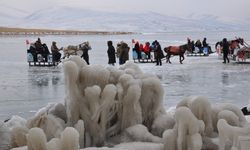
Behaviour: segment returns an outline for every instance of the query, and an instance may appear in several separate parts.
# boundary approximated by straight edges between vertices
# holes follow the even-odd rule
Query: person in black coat
[[[61,53],[59,52],[60,50],[57,46],[55,41],[52,42],[51,50],[53,57],[53,61],[58,62],[60,61],[61,57]]]
[[[206,38],[204,38],[202,42],[203,48],[206,47],[208,47],[208,45],[206,41]]]
[[[109,58],[108,63],[108,64],[113,65],[116,63],[115,49],[113,45],[112,46],[112,41],[109,41],[107,42],[108,48],[107,52],[108,56],[108,60]]]
[[[164,56],[163,52],[161,48],[161,46],[158,41],[155,41],[155,46],[156,50],[155,48],[156,56],[156,65],[160,65],[161,66],[162,65],[162,61],[161,60]]]
[[[84,45],[81,44],[80,46],[80,50],[81,49],[83,53],[82,52],[81,58],[83,58],[89,66],[90,62],[89,64],[89,56],[88,51],[91,50],[91,46],[90,48],[88,41],[86,44],[86,41]]]
[[[195,48],[196,46],[199,50],[199,53],[202,53],[202,44],[200,40],[198,39],[195,43]]]
[[[229,64],[228,52],[229,54],[229,44],[226,38],[224,38],[222,42],[223,57],[224,60],[223,63],[226,63],[226,60]]]

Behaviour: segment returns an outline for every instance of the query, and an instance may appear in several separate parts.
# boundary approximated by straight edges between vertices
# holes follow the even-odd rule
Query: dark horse
[[[240,48],[240,44],[243,45],[244,45],[244,39],[242,38],[235,38],[237,39],[228,41],[229,45],[229,54],[234,54],[234,50],[237,48]],[[222,41],[220,41],[215,44],[215,48],[217,52],[217,53],[221,53],[222,43]]]
[[[169,63],[167,62],[171,63],[170,60],[171,55],[179,55],[181,65],[183,63],[181,62],[185,59],[184,56],[184,52],[185,54],[186,50],[191,51],[191,45],[189,44],[186,44],[178,46],[173,46],[165,47],[164,50],[167,54],[166,57],[166,63]]]

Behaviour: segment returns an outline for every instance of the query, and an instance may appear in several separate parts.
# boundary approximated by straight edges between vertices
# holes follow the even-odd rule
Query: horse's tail
[[[217,49],[218,45],[222,46],[222,42],[220,41],[215,44],[215,49]]]
[[[222,41],[220,41],[216,43],[215,45],[217,48],[218,45],[222,46]]]
[[[221,53],[221,48],[220,48],[217,46],[220,45],[220,47],[222,47],[222,41],[220,41],[215,44],[215,49],[217,53]]]

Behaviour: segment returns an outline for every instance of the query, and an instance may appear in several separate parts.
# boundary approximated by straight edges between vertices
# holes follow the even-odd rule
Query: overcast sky
[[[186,17],[192,15],[203,15],[205,14],[217,16],[221,19],[230,21],[231,20],[239,19],[246,20],[250,20],[250,0],[0,0],[0,6],[5,7],[12,7],[21,9],[25,9],[26,11],[30,12],[45,8],[52,6],[63,5],[77,7],[92,9],[96,10],[115,11],[139,12],[146,11],[151,11],[160,13],[171,16]]]

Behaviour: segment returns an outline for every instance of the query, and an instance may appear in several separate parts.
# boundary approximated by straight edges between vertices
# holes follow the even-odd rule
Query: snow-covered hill
[[[189,18],[181,18],[168,16],[153,12],[145,12],[141,13],[133,12],[108,12],[92,10],[62,6],[57,7],[51,7],[37,11],[20,19],[16,19],[8,24],[8,26],[13,27],[36,28],[66,29],[83,30],[108,31],[121,31],[144,32],[156,32],[179,31],[196,31],[219,30],[231,30],[244,29],[245,27],[239,24],[230,24],[220,21],[217,17],[213,16],[206,15],[201,17],[195,18],[192,16]],[[4,16],[1,10],[0,12],[0,17]]]

